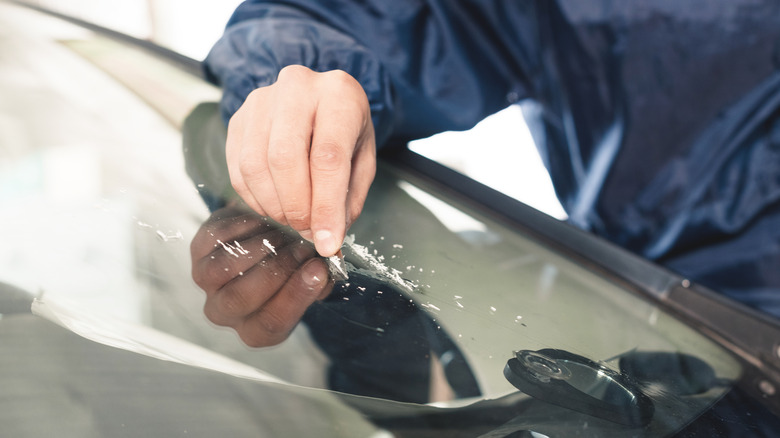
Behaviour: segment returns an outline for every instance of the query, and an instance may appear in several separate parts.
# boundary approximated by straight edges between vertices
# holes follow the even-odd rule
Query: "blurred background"
[[[18,2],[43,8],[99,25],[137,38],[151,41],[195,59],[202,59],[219,36],[231,14],[241,0],[70,0],[19,0]]]

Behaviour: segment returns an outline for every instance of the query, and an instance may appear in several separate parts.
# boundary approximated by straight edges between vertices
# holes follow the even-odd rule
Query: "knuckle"
[[[272,316],[269,320],[268,315],[258,315],[253,318],[246,320],[243,325],[236,330],[243,343],[250,347],[255,348],[271,346],[277,345],[289,337],[289,330],[282,326],[280,320],[276,319],[275,322]]]
[[[243,175],[250,175],[255,176],[262,172],[263,167],[263,163],[259,160],[247,154],[243,154],[241,158],[238,163],[238,168],[239,172]]]
[[[312,209],[312,216],[319,218],[323,218],[338,217],[344,214],[343,205],[341,209],[330,203],[319,203],[321,204],[314,205]]]
[[[284,212],[280,211],[275,211],[267,212],[268,216],[269,217],[276,222],[281,225],[288,225],[288,220],[284,213]]]
[[[368,98],[361,84],[352,76],[348,73],[342,70],[333,70],[323,73],[324,78],[326,79],[330,88],[347,99],[341,99],[342,103],[352,104],[351,110],[363,116],[370,115]]]
[[[259,87],[252,90],[247,96],[244,102],[246,104],[251,104],[256,101],[261,101],[268,90],[267,87]],[[239,109],[239,112],[243,108],[243,104]]]
[[[349,161],[348,155],[343,147],[335,141],[329,140],[323,140],[313,146],[310,155],[310,165],[313,170],[323,172],[333,172],[342,170]]]
[[[213,251],[209,257],[214,256],[214,259],[209,258],[207,262],[203,264],[200,269],[201,281],[205,284],[222,284],[226,279],[226,275],[230,270],[229,262],[222,256],[221,252]]]
[[[198,260],[211,250],[211,248],[207,246],[206,232],[208,232],[202,227],[196,234],[194,238],[190,241],[190,256],[192,260],[192,273],[194,274],[198,265]]]
[[[214,304],[214,299],[207,299],[206,303],[203,309],[204,316],[212,323],[219,326],[229,326],[229,320],[222,314],[218,310]]]
[[[196,285],[202,289],[206,290],[206,284],[205,279],[203,273],[203,269],[195,263],[193,263],[191,271],[191,276]]]
[[[297,230],[304,230],[309,228],[310,220],[310,215],[309,211],[300,210],[296,209],[291,209],[285,212],[285,216],[289,225],[293,228]]]
[[[284,81],[293,80],[304,79],[311,75],[313,71],[306,67],[301,65],[289,65],[282,68],[279,72],[277,77],[277,81]]]
[[[244,100],[228,121],[228,133],[230,133],[231,126],[235,124],[236,130],[244,130],[251,121],[256,116],[258,111],[262,111],[266,102],[269,98],[272,88],[265,86],[251,90]]]
[[[250,328],[244,328],[240,330],[236,330],[243,343],[249,347],[254,348],[267,347],[277,345],[286,339],[286,336],[281,338],[275,338],[266,334]]]
[[[257,348],[275,345],[270,343],[265,339],[253,332],[248,330],[236,330],[242,342],[246,345],[251,348]]]
[[[256,112],[263,109],[265,104],[270,97],[273,89],[269,86],[263,86],[254,89],[249,93],[242,104],[231,119],[230,122],[232,122],[232,118],[237,116],[241,117],[239,121],[243,122],[245,117],[247,122],[251,121]]]
[[[348,89],[354,89],[356,86],[360,88],[358,81],[351,75],[345,71],[339,69],[335,69],[322,73],[324,79],[328,81],[332,84]]]
[[[209,295],[219,287],[225,280],[225,271],[220,262],[215,260],[209,260],[208,262],[202,263],[198,263],[197,267],[193,265],[192,276],[194,282]]]
[[[288,321],[277,313],[271,312],[264,312],[258,317],[257,321],[261,329],[268,339],[282,339],[286,338],[291,327]]]
[[[289,139],[285,138],[283,139],[276,140],[274,144],[269,145],[268,158],[269,166],[276,170],[283,171],[288,171],[296,168],[300,161],[299,156],[291,145],[301,141],[294,139]]]
[[[235,289],[229,289],[221,291],[217,299],[217,311],[222,315],[228,318],[240,317],[249,314],[252,310],[249,303],[243,293]]]

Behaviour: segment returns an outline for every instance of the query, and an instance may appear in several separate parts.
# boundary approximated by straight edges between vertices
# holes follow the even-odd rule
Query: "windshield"
[[[201,269],[223,269],[219,261],[238,259],[273,276],[285,275],[281,266],[248,260],[261,253],[274,256],[306,246],[305,241],[234,203],[219,156],[225,133],[215,107],[220,91],[145,52],[15,6],[0,3],[2,58],[0,117],[0,190],[3,251],[0,281],[8,291],[24,290],[35,298],[30,316],[3,301],[1,370],[5,386],[18,390],[6,403],[36,402],[36,393],[48,401],[26,416],[6,410],[20,430],[36,421],[37,430],[62,430],[64,418],[82,418],[68,424],[67,436],[115,435],[130,425],[156,436],[172,423],[178,430],[223,431],[270,436],[378,436],[431,429],[450,437],[463,430],[466,435],[505,436],[522,431],[564,436],[577,431],[593,436],[669,435],[699,415],[726,392],[742,371],[731,355],[622,284],[474,208],[396,166],[382,163],[362,216],[350,230],[344,249],[348,279],[335,281],[331,295],[311,307],[290,337],[276,347],[250,350],[233,332],[211,325],[203,315],[204,294],[193,281]],[[143,400],[167,399],[166,409],[143,409]],[[231,279],[245,276],[245,269],[225,270]],[[111,392],[100,379],[118,382]],[[231,413],[217,407],[242,406]],[[200,414],[175,416],[186,409]],[[304,426],[301,415],[314,420]]]

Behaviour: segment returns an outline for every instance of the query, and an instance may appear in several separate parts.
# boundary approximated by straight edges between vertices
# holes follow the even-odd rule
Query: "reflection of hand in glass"
[[[332,288],[326,264],[317,256],[313,245],[292,234],[289,230],[247,209],[231,206],[217,211],[203,224],[191,243],[192,273],[194,281],[207,293],[204,314],[215,324],[233,328],[247,345],[255,347],[274,345],[286,339],[306,310],[315,300],[325,298]]]

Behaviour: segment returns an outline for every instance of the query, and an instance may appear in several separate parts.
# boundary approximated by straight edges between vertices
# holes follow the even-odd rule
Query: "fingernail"
[[[328,277],[322,262],[318,258],[307,263],[302,269],[302,274],[304,283],[313,290],[322,284]]]
[[[304,230],[299,233],[302,238],[310,242],[314,241],[313,240],[312,230]]]
[[[334,236],[330,231],[326,230],[319,230],[314,234],[315,244],[317,250],[320,255],[325,257],[333,255],[339,248],[340,244],[336,240]]]

